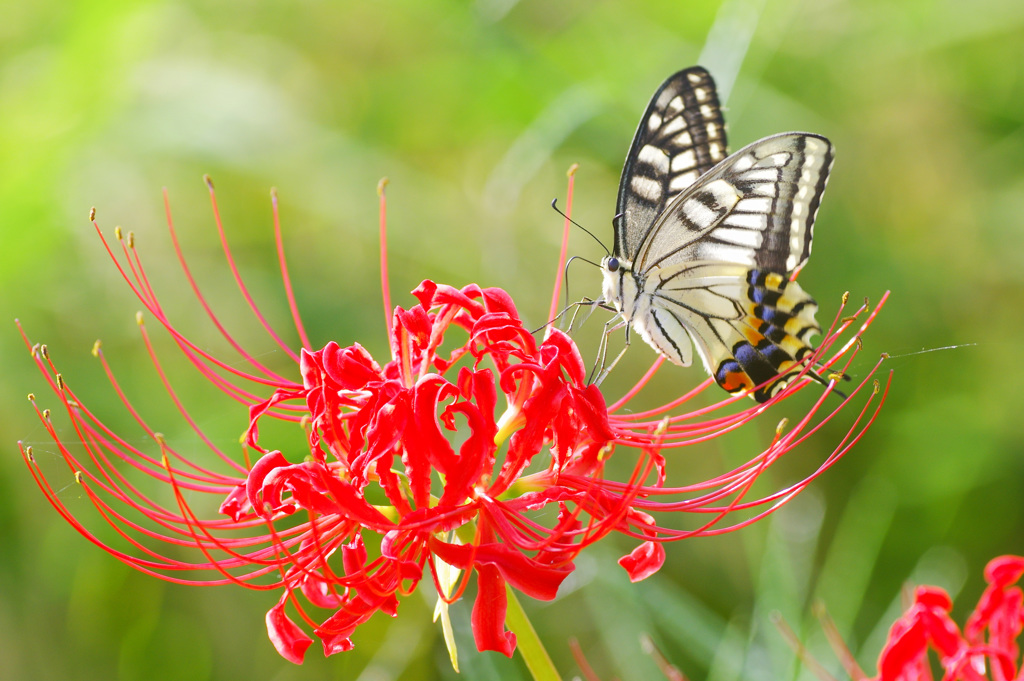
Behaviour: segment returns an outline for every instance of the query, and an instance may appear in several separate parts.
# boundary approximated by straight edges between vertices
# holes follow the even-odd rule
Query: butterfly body
[[[814,318],[817,305],[792,278],[810,254],[813,223],[834,155],[828,139],[809,133],[785,133],[760,140],[727,157],[725,131],[713,82],[705,70],[695,67],[671,76],[655,94],[637,130],[620,182],[614,253],[602,260],[603,296],[650,346],[678,365],[690,366],[695,345],[706,370],[729,392],[748,391],[757,401],[767,401],[803,368],[801,362],[811,352],[810,337],[821,331]]]

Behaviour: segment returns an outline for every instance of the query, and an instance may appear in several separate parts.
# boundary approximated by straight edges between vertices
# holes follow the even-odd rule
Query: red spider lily
[[[845,454],[872,423],[885,397],[868,384],[878,365],[844,398],[824,391],[791,429],[779,428],[768,446],[742,465],[708,480],[672,487],[666,485],[666,455],[676,449],[714,439],[743,426],[811,384],[797,379],[768,403],[727,409],[742,398],[731,396],[711,406],[687,409],[712,381],[661,407],[633,413],[625,409],[662,365],[660,359],[632,389],[609,406],[595,385],[587,384],[585,367],[574,341],[554,328],[540,341],[525,329],[509,294],[473,285],[459,289],[425,280],[413,293],[416,304],[391,312],[384,274],[391,358],[381,364],[357,343],[343,348],[333,341],[315,351],[297,313],[284,255],[276,195],[271,204],[284,287],[302,347],[296,354],[268,325],[235,268],[210,183],[214,215],[231,272],[254,315],[295,363],[294,379],[274,372],[229,335],[196,285],[179,248],[168,206],[167,222],[185,277],[212,323],[239,355],[243,363],[217,358],[181,334],[162,309],[130,234],[109,243],[91,217],[102,242],[132,291],[199,373],[250,413],[239,463],[208,439],[184,405],[156,355],[141,314],[138,325],[160,380],[186,421],[207,446],[217,470],[190,458],[143,420],[121,388],[98,343],[94,350],[124,405],[160,448],[158,456],[119,436],[82,403],[54,365],[45,346],[27,345],[74,427],[74,438],[61,438],[47,409],[35,408],[83,492],[124,541],[115,546],[99,538],[69,511],[24,445],[23,456],[47,499],[82,535],[131,567],[173,582],[202,585],[232,583],[282,594],[265,618],[271,640],[285,659],[300,663],[315,633],[328,655],[351,648],[353,631],[378,611],[395,616],[399,602],[427,573],[445,604],[458,600],[475,572],[477,591],[471,619],[477,648],[512,655],[516,635],[505,630],[506,583],[537,599],[553,599],[581,549],[614,531],[638,538],[642,543],[619,562],[635,582],[656,572],[665,559],[662,542],[732,531],[774,511]],[[862,392],[869,393],[844,437],[800,482],[759,496],[749,492],[763,472],[833,419]],[[878,313],[865,305],[846,318],[839,314],[808,366],[845,371],[860,349],[860,336]],[[309,450],[281,451],[260,434],[268,418],[304,428]],[[166,506],[147,496],[128,471],[168,484],[176,503]],[[193,509],[202,494],[222,500],[219,517],[202,517]],[[661,525],[659,515],[695,514],[696,526],[682,530]],[[629,461],[629,474],[618,480],[605,473],[614,453]],[[180,546],[199,551],[191,561],[178,558]],[[323,620],[314,608],[332,612]]]
[[[916,588],[913,605],[890,629],[889,639],[880,655],[878,680],[883,681],[929,681],[933,678],[928,655],[929,648],[935,651],[944,672],[942,679],[972,681],[988,679],[1003,681],[1020,678],[1020,652],[1017,641],[1024,626],[1024,593],[1016,584],[1024,573],[1024,556],[1002,556],[991,560],[984,571],[988,585],[962,631],[950,617],[953,602],[942,588],[926,586]]]
[[[928,651],[933,651],[943,671],[942,681],[1009,681],[1022,678],[1020,651],[1017,640],[1024,628],[1024,591],[1016,584],[1024,574],[1024,557],[1005,555],[991,560],[984,570],[988,585],[962,631],[951,617],[952,601],[946,590],[932,586],[921,586],[914,590],[913,601],[906,611],[890,628],[889,637],[879,657],[878,674],[871,678],[861,669],[833,623],[822,610],[819,615],[825,634],[847,673],[855,681],[933,681],[932,661]],[[781,620],[779,626],[786,639],[809,667],[822,679],[834,679],[800,643],[795,633]]]

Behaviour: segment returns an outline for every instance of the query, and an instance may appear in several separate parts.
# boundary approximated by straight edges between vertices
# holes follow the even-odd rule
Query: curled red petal
[[[471,622],[476,646],[479,651],[495,651],[511,657],[516,647],[516,635],[504,629],[507,607],[507,597],[505,589],[505,581],[497,568],[490,565],[482,565],[477,568],[478,593],[472,611]]]
[[[353,649],[351,636],[357,627],[366,622],[376,611],[382,611],[394,617],[394,609],[390,603],[395,600],[393,594],[375,594],[369,589],[363,589],[352,598],[315,630],[316,635],[321,639],[326,656]]]
[[[948,612],[952,610],[952,600],[946,591],[940,587],[928,586],[921,586],[916,589],[914,601],[916,605],[929,609],[936,609],[944,612]]]
[[[488,565],[494,566],[513,587],[538,600],[551,600],[556,596],[559,586],[574,568],[574,564],[551,565],[538,562],[503,544],[497,543],[490,543],[477,546],[449,544],[431,537],[430,542],[430,549],[449,564],[462,569],[478,568]]]
[[[1024,575],[1024,557],[1009,555],[1004,555],[993,559],[987,564],[984,572],[986,580],[994,586],[1005,587],[1015,583]]]
[[[267,505],[276,510],[280,510],[280,499],[268,498],[266,487],[267,479],[275,469],[291,465],[280,451],[275,450],[267,453],[254,464],[247,477],[246,488],[249,502],[258,513],[263,514],[267,513]]]
[[[507,292],[499,288],[493,287],[491,288],[483,288],[481,292],[488,310],[505,313],[517,320],[519,319],[518,313],[512,298]]]
[[[582,389],[570,387],[570,394],[573,399],[574,410],[586,428],[589,434],[595,441],[606,442],[615,438],[615,434],[611,427],[606,403],[603,395],[596,384],[590,384]]]
[[[341,389],[359,389],[372,382],[381,380],[382,376],[380,367],[368,352],[358,342],[341,349],[335,342],[329,342],[322,352],[322,365],[327,377]]]
[[[878,681],[899,681],[905,678],[914,678],[910,673],[905,676],[906,670],[915,668],[925,657],[927,649],[927,638],[924,628],[919,623],[912,621],[906,621],[901,618],[891,628],[888,642],[881,652],[878,665],[879,673]]]
[[[665,562],[666,556],[664,548],[660,542],[647,541],[643,543],[626,556],[620,558],[618,562],[627,572],[631,582],[637,582],[647,578],[657,572]]]
[[[295,664],[302,664],[306,651],[313,641],[302,629],[291,620],[284,611],[284,606],[287,601],[287,594],[283,599],[268,611],[265,618],[269,638],[275,648],[282,657]]]
[[[542,351],[545,355],[546,363],[555,363],[561,369],[565,370],[572,384],[578,386],[584,384],[586,376],[586,367],[576,345],[568,335],[557,329],[552,329],[542,346]]]
[[[246,484],[244,482],[235,486],[221,504],[219,510],[221,514],[229,516],[232,520],[236,521],[240,520],[247,511],[251,510],[251,505],[249,502]]]
[[[301,587],[302,593],[310,603],[319,608],[339,608],[344,601],[332,582],[318,572],[306,571],[302,580]]]

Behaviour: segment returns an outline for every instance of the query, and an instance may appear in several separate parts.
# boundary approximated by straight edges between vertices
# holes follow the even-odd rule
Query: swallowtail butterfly
[[[714,82],[705,69],[695,66],[672,75],[657,90],[642,117],[625,162],[619,189],[613,254],[602,259],[603,299],[654,348],[671,362],[689,367],[695,344],[706,369],[721,387],[732,393],[747,391],[759,402],[767,401],[802,369],[801,360],[813,351],[808,339],[822,330],[815,320],[816,302],[791,278],[806,262],[811,250],[813,224],[835,154],[828,139],[811,133],[789,132],[763,138],[727,157],[725,127]]]

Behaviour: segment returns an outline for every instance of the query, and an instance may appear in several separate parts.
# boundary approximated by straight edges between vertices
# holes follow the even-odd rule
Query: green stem
[[[553,663],[511,587],[506,584],[506,590],[508,602],[506,614],[506,626],[517,636],[517,649],[522,657],[535,681],[562,681]]]

